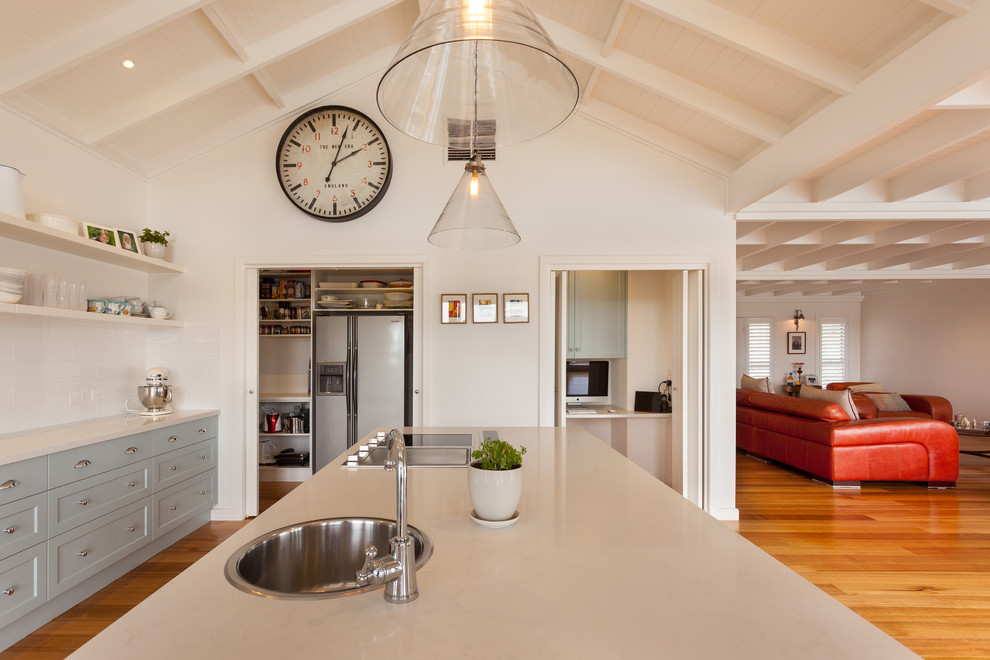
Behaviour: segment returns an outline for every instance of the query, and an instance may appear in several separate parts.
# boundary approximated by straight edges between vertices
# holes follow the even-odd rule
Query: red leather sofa
[[[912,411],[884,412],[878,412],[875,404],[866,395],[853,393],[853,399],[860,417],[913,417],[921,419],[933,419],[949,423],[953,417],[953,410],[950,402],[943,397],[930,395],[899,394],[910,407]],[[827,384],[826,389],[831,390],[843,390],[853,386],[867,384],[867,382],[835,382]]]
[[[839,405],[831,402],[737,389],[737,413],[736,436],[737,448],[753,455],[782,463],[812,474],[817,479],[835,486],[859,486],[861,481],[906,481],[921,482],[932,488],[954,487],[959,471],[958,437],[954,428],[945,422],[914,417],[886,417],[852,420]]]

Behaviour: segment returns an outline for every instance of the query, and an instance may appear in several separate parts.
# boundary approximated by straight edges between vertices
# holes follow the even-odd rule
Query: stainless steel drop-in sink
[[[248,593],[262,597],[285,599],[322,599],[367,592],[383,587],[379,585],[357,586],[356,574],[364,564],[366,546],[375,545],[381,555],[389,552],[389,539],[396,534],[396,521],[376,518],[346,517],[310,521],[271,531],[244,545],[231,556],[225,567],[225,576],[233,586]],[[422,531],[410,525],[408,531],[414,542],[416,568],[421,568],[432,557],[433,541]]]
[[[406,467],[463,467],[469,464],[471,447],[434,446],[407,446],[405,450]],[[386,453],[385,446],[370,447],[366,455],[354,454],[341,467],[354,468],[363,468],[367,467],[384,468]]]

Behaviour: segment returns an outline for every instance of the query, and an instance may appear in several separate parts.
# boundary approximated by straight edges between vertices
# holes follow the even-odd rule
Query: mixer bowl
[[[137,387],[138,397],[143,406],[150,412],[156,412],[164,410],[166,404],[170,403],[172,399],[172,394],[169,386],[165,385],[143,385]]]

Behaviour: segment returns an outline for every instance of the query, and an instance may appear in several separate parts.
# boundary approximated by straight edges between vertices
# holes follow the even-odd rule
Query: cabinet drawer
[[[137,466],[127,466],[54,489],[49,492],[49,528],[52,536],[62,533],[151,494],[151,460],[147,460]]]
[[[0,561],[0,627],[3,627],[46,602],[47,596],[47,565],[46,544],[42,543]]]
[[[217,420],[216,416],[175,425],[154,431],[154,451],[156,455],[182,448],[217,436]]]
[[[149,522],[151,498],[145,498],[120,510],[50,539],[48,543],[48,578],[50,598],[57,596],[106,568],[150,541]]]
[[[206,474],[175,485],[155,495],[155,538],[182,524],[198,514],[209,510],[215,501],[216,475],[215,470]]]
[[[75,481],[151,458],[152,454],[153,432],[149,431],[110,440],[53,454],[49,458],[49,480],[52,489]]]
[[[26,549],[47,539],[47,493],[40,493],[0,507],[0,557],[6,557]]]
[[[216,467],[216,439],[211,439],[194,445],[185,449],[179,449],[154,458],[154,490],[158,491],[208,470]]]
[[[41,456],[36,458],[0,466],[0,505],[6,504],[22,498],[42,492],[48,489],[48,456]]]

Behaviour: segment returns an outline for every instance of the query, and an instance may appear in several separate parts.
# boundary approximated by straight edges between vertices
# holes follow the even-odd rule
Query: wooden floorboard
[[[835,490],[791,469],[740,455],[737,459],[737,502],[741,521],[731,524],[739,533],[926,659],[990,658],[990,460],[965,456],[956,490],[930,490],[916,484],[892,483],[865,484],[861,490]],[[240,528],[244,522],[211,522],[191,534],[24,639],[3,654],[3,658],[63,658]],[[262,511],[297,485],[290,483],[263,483],[260,502]]]
[[[737,504],[741,520],[733,525],[742,535],[926,659],[935,660],[954,658],[990,658],[990,460],[965,456],[956,490],[932,490],[909,483],[867,483],[859,490],[834,490],[786,467],[741,455],[737,456]]]

